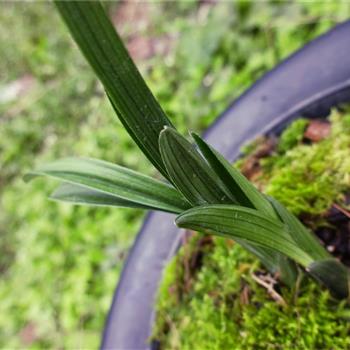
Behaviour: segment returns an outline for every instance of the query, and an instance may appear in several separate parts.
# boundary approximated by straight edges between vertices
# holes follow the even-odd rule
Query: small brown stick
[[[248,285],[244,285],[244,286],[240,295],[240,300],[241,304],[246,305],[250,304],[249,303],[249,289]]]
[[[334,203],[333,206],[335,208],[341,212],[342,213],[349,218],[350,218],[350,212],[338,205],[339,204]]]
[[[272,277],[268,276],[260,277],[252,273],[251,275],[254,280],[260,285],[264,287],[272,298],[280,305],[284,306],[288,306],[282,296],[278,293],[276,291],[273,287],[273,286],[276,282]]]
[[[304,277],[304,275],[302,271],[298,268],[298,272],[297,277],[294,288],[293,289],[293,302],[294,306],[296,304],[300,289],[301,283]]]

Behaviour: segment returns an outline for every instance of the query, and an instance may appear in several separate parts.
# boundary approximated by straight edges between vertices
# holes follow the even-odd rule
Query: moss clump
[[[233,245],[224,239],[214,238],[212,249],[206,253],[201,267],[193,278],[192,288],[186,292],[182,291],[183,283],[184,264],[186,266],[186,256],[193,253],[193,248],[200,238],[200,234],[192,238],[190,252],[186,246],[182,248],[178,256],[170,263],[165,272],[165,279],[160,290],[157,321],[156,338],[160,340],[164,349],[225,349],[232,348],[239,336],[239,329],[236,325],[235,318],[238,313],[234,310],[240,305],[236,302],[245,274],[249,276],[249,272],[252,268],[252,257],[237,245]],[[165,329],[168,334],[163,334]]]
[[[288,306],[282,307],[270,298],[265,289],[258,286],[251,276],[259,268],[256,260],[239,246],[227,240],[215,237],[213,241],[213,247],[205,256],[202,267],[197,271],[191,290],[186,293],[181,293],[177,284],[182,280],[184,255],[188,255],[183,248],[165,272],[166,279],[161,289],[157,312],[157,324],[154,337],[161,341],[162,349],[200,350],[245,349],[325,349],[345,349],[350,347],[350,323],[342,318],[345,308],[344,304],[333,304],[327,291],[323,291],[312,281],[308,280],[299,292],[301,296],[297,298],[284,287],[281,292]],[[192,240],[199,240],[199,235]]]
[[[300,122],[296,122],[281,136],[282,145],[276,155],[262,161],[263,174],[261,179],[265,185],[265,192],[279,200],[296,215],[306,214],[313,215],[322,215],[335,202],[344,204],[344,193],[350,189],[350,113],[343,115],[335,110],[330,116],[331,130],[330,136],[317,143],[307,144],[300,143],[305,126]],[[286,146],[294,144],[294,147],[288,149]]]
[[[201,262],[197,268],[188,273],[188,262],[194,255],[198,255],[198,242],[202,236],[196,234],[180,251],[166,269],[157,307],[157,323],[154,333],[154,338],[160,340],[162,349],[184,350],[247,349],[350,349],[350,322],[344,317],[349,311],[345,304],[334,302],[328,293],[310,279],[304,281],[297,295],[281,285],[278,291],[285,301],[285,306],[280,305],[252,278],[252,274],[262,271],[258,261],[239,246],[226,239],[215,237],[205,249]],[[349,175],[350,171],[350,113],[331,112],[331,133],[328,138],[313,144],[306,144],[302,142],[307,120],[299,120],[290,125],[281,136],[273,155],[260,160],[261,171],[256,180],[261,187],[285,204],[290,210],[297,214],[321,215],[336,201],[344,201],[343,194],[350,191]]]
[[[270,300],[266,300],[266,293],[261,289],[255,290],[255,294],[252,299],[252,304],[246,306],[243,311],[242,314],[244,320],[241,327],[244,336],[241,343],[242,349],[307,349],[348,349],[350,345],[350,326],[348,321],[342,317],[345,309],[345,304],[336,305],[331,302],[328,292],[320,290],[319,285],[309,280],[301,292],[299,297],[295,299],[295,303],[290,299],[287,307],[282,309],[274,302]],[[263,307],[257,309],[254,305],[254,302],[264,302]]]
[[[296,146],[302,141],[304,132],[306,127],[308,123],[308,120],[301,118],[302,119],[298,119],[291,124],[282,134],[279,140],[278,147],[278,151],[282,154]]]

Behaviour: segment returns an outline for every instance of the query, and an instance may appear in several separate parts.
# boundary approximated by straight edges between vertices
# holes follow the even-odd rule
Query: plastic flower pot
[[[311,42],[285,60],[265,75],[235,101],[226,110],[204,134],[206,140],[232,162],[238,157],[242,145],[262,134],[278,133],[291,121],[301,116],[309,118],[327,116],[331,107],[350,101],[350,66],[347,61],[350,56],[350,21],[347,21]],[[101,346],[102,349],[155,349],[156,345],[149,342],[155,317],[154,304],[164,268],[179,248],[183,231],[174,226],[174,215],[152,212],[147,216],[129,254],[116,290],[106,323]]]

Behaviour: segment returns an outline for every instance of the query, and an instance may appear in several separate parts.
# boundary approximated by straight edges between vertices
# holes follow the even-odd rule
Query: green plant
[[[164,177],[170,185],[116,165],[92,159],[65,159],[42,166],[27,175],[26,179],[40,175],[45,175],[64,181],[54,193],[51,198],[81,204],[156,209],[179,214],[175,221],[178,226],[233,238],[248,250],[260,258],[267,268],[274,273],[278,272],[285,283],[292,286],[301,272],[299,266],[326,285],[339,298],[349,298],[349,270],[330,255],[301,223],[277,201],[261,193],[227,161],[196,134],[191,135],[200,151],[190,142],[177,132],[149,90],[127,52],[100,4],[96,2],[57,2],[56,5],[77,43],[102,83],[114,109],[125,128],[145,155]]]

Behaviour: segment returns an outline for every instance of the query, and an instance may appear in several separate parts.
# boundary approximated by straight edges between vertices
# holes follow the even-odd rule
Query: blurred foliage
[[[0,287],[0,348],[97,348],[104,321],[124,258],[142,220],[142,215],[139,211],[81,208],[49,202],[46,198],[52,186],[40,180],[25,186],[21,176],[36,164],[62,156],[77,155],[102,158],[148,173],[152,172],[114,115],[99,84],[69,36],[51,3],[29,3],[1,2],[0,7],[0,129],[1,198],[0,219],[0,269],[2,276]],[[146,8],[132,22],[128,16],[128,8],[136,3],[110,3],[106,5],[123,36],[130,43],[136,39],[146,39],[146,47],[151,40],[156,48],[163,45],[166,49],[138,59],[138,64],[165,110],[183,132],[187,129],[201,130],[209,125],[234,98],[265,72],[293,51],[349,15],[349,4],[345,2],[253,2],[239,1],[214,5],[197,2],[142,3]],[[122,9],[126,16],[119,15]]]

